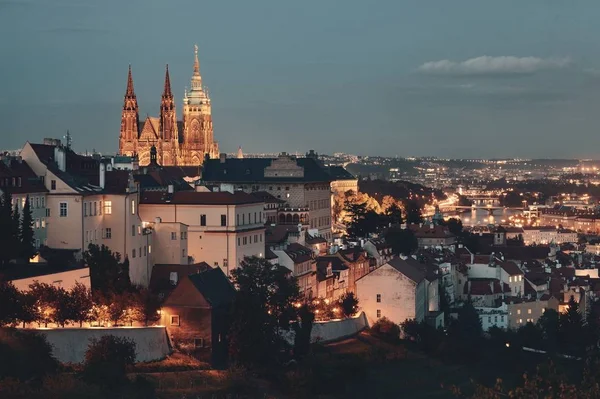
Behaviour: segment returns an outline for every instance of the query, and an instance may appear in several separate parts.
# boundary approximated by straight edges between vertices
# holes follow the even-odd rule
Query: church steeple
[[[139,134],[139,109],[134,89],[131,66],[129,64],[126,92],[124,96],[124,100],[122,112],[119,147],[120,154],[132,155],[136,151],[135,144]]]
[[[160,116],[160,138],[167,141],[178,140],[177,123],[174,98],[171,89],[170,79],[168,65],[166,67],[164,87],[161,101]]]

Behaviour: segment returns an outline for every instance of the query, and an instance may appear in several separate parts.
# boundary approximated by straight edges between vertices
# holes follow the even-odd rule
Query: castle
[[[163,166],[193,166],[202,164],[205,157],[217,158],[219,154],[218,143],[214,141],[211,111],[211,103],[208,93],[202,86],[198,56],[198,47],[195,45],[195,54],[194,67],[190,92],[186,90],[183,100],[183,121],[177,121],[176,107],[171,89],[168,64],[166,68],[164,87],[161,101],[159,117],[146,117],[145,121],[140,125],[138,104],[134,89],[131,66],[129,68],[127,85],[122,112],[119,145],[119,154],[130,156],[137,155],[140,165],[144,166],[150,164],[150,153],[153,146],[156,150],[156,161]]]

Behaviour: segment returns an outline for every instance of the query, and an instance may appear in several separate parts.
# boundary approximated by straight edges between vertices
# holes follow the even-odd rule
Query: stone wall
[[[314,322],[311,335],[311,341],[325,343],[343,339],[357,334],[367,327],[367,320],[364,312],[360,312],[356,317],[340,320],[334,320],[323,322]]]
[[[98,339],[105,335],[113,335],[119,337],[124,337],[132,339],[136,344],[137,362],[145,362],[159,360],[165,358],[171,351],[166,332],[164,327],[121,327],[117,328],[68,328],[46,329],[36,329],[35,331],[45,335],[48,341],[53,347],[53,354],[61,363],[83,363],[89,343],[92,338]]]

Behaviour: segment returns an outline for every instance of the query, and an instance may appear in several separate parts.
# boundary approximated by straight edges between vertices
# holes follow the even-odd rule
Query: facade
[[[24,292],[29,291],[29,286],[35,282],[44,283],[62,288],[68,291],[72,289],[78,282],[89,289],[91,288],[89,272],[89,267],[51,267],[46,264],[29,264],[27,265],[18,265],[12,266],[0,272],[0,281],[11,281],[16,288]]]
[[[143,228],[138,212],[139,193],[130,171],[106,171],[106,164],[92,158],[78,155],[68,148],[60,145],[36,144],[26,143],[20,154],[43,184],[46,191],[46,245],[51,248],[74,250],[80,259],[90,244],[105,245],[112,251],[129,260],[130,278],[133,283],[147,286],[151,275],[152,262],[149,256],[151,239]]]
[[[204,163],[201,182],[207,186],[211,186],[221,191],[243,191],[247,193],[260,192],[266,192],[276,198],[286,202],[278,209],[277,224],[301,224],[318,231],[318,235],[330,241],[331,237],[331,189],[330,185],[332,178],[327,167],[324,166],[314,157],[298,158],[283,153],[277,158],[227,158],[225,154],[221,154],[220,159],[207,159]]]
[[[315,255],[312,250],[298,243],[292,243],[282,250],[273,250],[273,252],[278,258],[279,265],[287,267],[291,271],[293,276],[297,279],[301,294],[306,298],[311,298],[315,296],[317,291],[316,282],[316,272]]]
[[[223,368],[227,366],[228,352],[229,311],[235,295],[235,289],[220,269],[217,268],[183,277],[166,299],[161,310],[161,324],[165,325],[172,342],[176,347],[195,351],[199,354],[208,354],[214,368]]]
[[[36,175],[26,162],[21,158],[5,157],[0,164],[0,193],[9,192],[12,196],[13,208],[17,208],[21,215],[27,198],[29,198],[30,207],[33,223],[33,227],[35,243],[35,247],[38,248],[42,245],[47,245],[47,225],[49,213],[47,205],[47,190],[41,178]]]
[[[567,243],[576,243],[578,240],[578,236],[576,231],[568,229],[560,228],[557,229],[555,226],[541,226],[537,227],[523,227],[523,238],[525,245],[546,245],[552,243],[558,244]]]
[[[204,192],[186,191],[178,192],[144,191],[141,198],[140,215],[146,227],[161,230],[164,223],[186,225],[179,231],[170,231],[166,238],[181,245],[182,239],[181,233],[185,233],[183,240],[187,241],[187,250],[185,255],[182,251],[182,257],[187,256],[191,257],[190,263],[203,261],[214,267],[220,267],[227,276],[231,270],[237,267],[246,256],[254,256],[263,257],[265,252],[264,203],[251,195],[241,192]]]
[[[538,300],[507,300],[506,303],[508,314],[508,327],[516,329],[524,325],[529,322],[536,324],[539,319],[544,313],[546,309],[552,309],[558,312],[559,308],[559,302],[555,297],[545,294]]]
[[[396,257],[356,281],[357,297],[370,325],[374,323],[380,318],[385,317],[395,323],[400,324],[409,319],[414,319],[418,322],[423,321],[432,312],[438,312],[440,303],[435,303],[435,299],[440,297],[433,289],[429,289],[430,282],[426,278],[427,274],[423,269],[424,265],[420,264],[412,258],[404,259]],[[434,278],[434,286],[438,284]]]
[[[408,227],[414,232],[417,239],[419,248],[442,247],[448,247],[456,243],[456,237],[448,231],[448,229],[442,226],[433,224],[421,226],[412,224]]]
[[[489,331],[490,328],[494,327],[503,329],[507,329],[509,324],[509,320],[507,306],[504,302],[500,306],[496,307],[476,307],[475,309],[479,316],[483,332]]]
[[[190,91],[185,92],[183,100],[183,120],[178,122],[175,102],[171,87],[168,67],[167,65],[159,117],[147,117],[141,125],[139,118],[139,108],[134,89],[131,67],[129,69],[127,87],[122,111],[119,144],[119,154],[129,156],[138,156],[139,165],[144,166],[150,164],[150,151],[153,146],[157,149],[158,163],[164,166],[172,166],[201,165],[205,156],[217,157],[219,152],[218,145],[214,140],[211,107],[211,101],[207,91],[202,85],[198,56],[198,49],[195,45],[195,53],[194,68]]]
[[[363,248],[369,256],[375,260],[376,266],[380,266],[385,264],[393,258],[392,249],[390,245],[386,243],[384,238],[378,238],[374,239],[370,239],[364,243]]]

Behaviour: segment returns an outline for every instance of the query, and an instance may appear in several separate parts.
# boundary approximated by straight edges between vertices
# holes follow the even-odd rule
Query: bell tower
[[[183,160],[186,165],[200,165],[203,161],[205,154],[209,154],[212,158],[218,156],[218,148],[214,142],[212,121],[211,102],[209,95],[202,85],[202,78],[200,72],[200,66],[198,56],[198,46],[195,45],[193,74],[191,80],[191,89],[185,93],[183,101],[183,122],[184,126],[183,149]]]
[[[132,75],[131,65],[129,65],[127,85],[122,112],[119,145],[119,154],[131,156],[137,152],[137,142],[139,134],[139,109],[136,96],[134,90]]]

